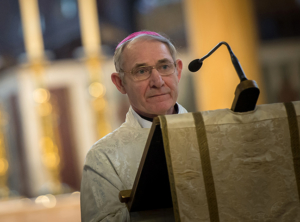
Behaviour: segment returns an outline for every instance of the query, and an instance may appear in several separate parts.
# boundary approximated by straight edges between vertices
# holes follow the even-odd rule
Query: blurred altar
[[[82,169],[87,151],[99,139],[118,127],[124,121],[129,105],[126,97],[118,92],[109,77],[114,71],[113,57],[114,49],[119,42],[130,33],[140,30],[150,30],[162,33],[170,37],[178,50],[178,57],[182,59],[184,65],[180,88],[179,102],[190,112],[229,108],[233,100],[235,87],[239,82],[226,50],[221,49],[205,62],[202,69],[196,74],[190,73],[187,68],[189,62],[206,54],[220,41],[227,41],[238,58],[248,78],[256,81],[261,89],[259,104],[300,100],[300,0],[289,0],[282,3],[270,1],[248,0],[244,1],[232,0],[224,2],[217,1],[177,0],[54,0],[1,0],[0,5],[0,102],[0,221],[80,221],[80,183]]]

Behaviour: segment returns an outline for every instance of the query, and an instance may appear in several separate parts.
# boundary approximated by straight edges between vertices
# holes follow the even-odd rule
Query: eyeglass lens
[[[153,68],[154,68],[162,75],[170,75],[174,73],[175,69],[175,65],[172,63],[160,63],[155,66],[156,67],[148,66],[143,66],[135,68],[132,70],[132,74],[135,79],[140,80],[147,79],[151,74]]]

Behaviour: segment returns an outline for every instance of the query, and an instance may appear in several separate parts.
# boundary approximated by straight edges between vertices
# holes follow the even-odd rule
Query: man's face
[[[145,66],[154,66],[161,60],[167,60],[174,64],[174,62],[167,46],[163,43],[153,40],[139,40],[133,43],[129,43],[123,52],[122,59],[122,68],[126,73],[124,77],[124,82],[119,90],[123,93],[128,95],[129,101],[133,109],[140,114],[147,117],[152,117],[163,114],[172,114],[174,111],[174,106],[177,100],[178,94],[178,85],[181,75],[182,64],[181,60],[176,60],[176,69],[173,75],[161,76],[159,72],[155,69],[152,69],[151,75],[148,79],[140,81],[134,81],[129,72],[135,67],[142,65]]]

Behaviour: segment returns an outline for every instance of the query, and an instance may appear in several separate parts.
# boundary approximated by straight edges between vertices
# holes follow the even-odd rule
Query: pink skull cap
[[[161,36],[161,35],[155,32],[149,31],[138,31],[140,32],[135,32],[131,34],[124,39],[117,45],[116,49],[121,45],[127,41],[137,36],[145,34],[149,35],[160,36]]]

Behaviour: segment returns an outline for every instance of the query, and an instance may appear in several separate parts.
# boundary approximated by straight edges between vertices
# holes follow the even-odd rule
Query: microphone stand
[[[199,59],[193,60],[189,65],[189,70],[193,72],[197,71],[201,68],[203,61],[219,48],[222,44],[226,45],[231,57],[232,62],[240,80],[240,82],[236,88],[235,93],[235,97],[232,104],[231,110],[235,112],[246,112],[254,110],[256,106],[256,103],[258,99],[260,92],[259,88],[254,80],[248,80],[245,75],[243,70],[238,60],[232,51],[231,48],[228,43],[227,43],[223,41],[223,42],[218,43],[208,54]]]

